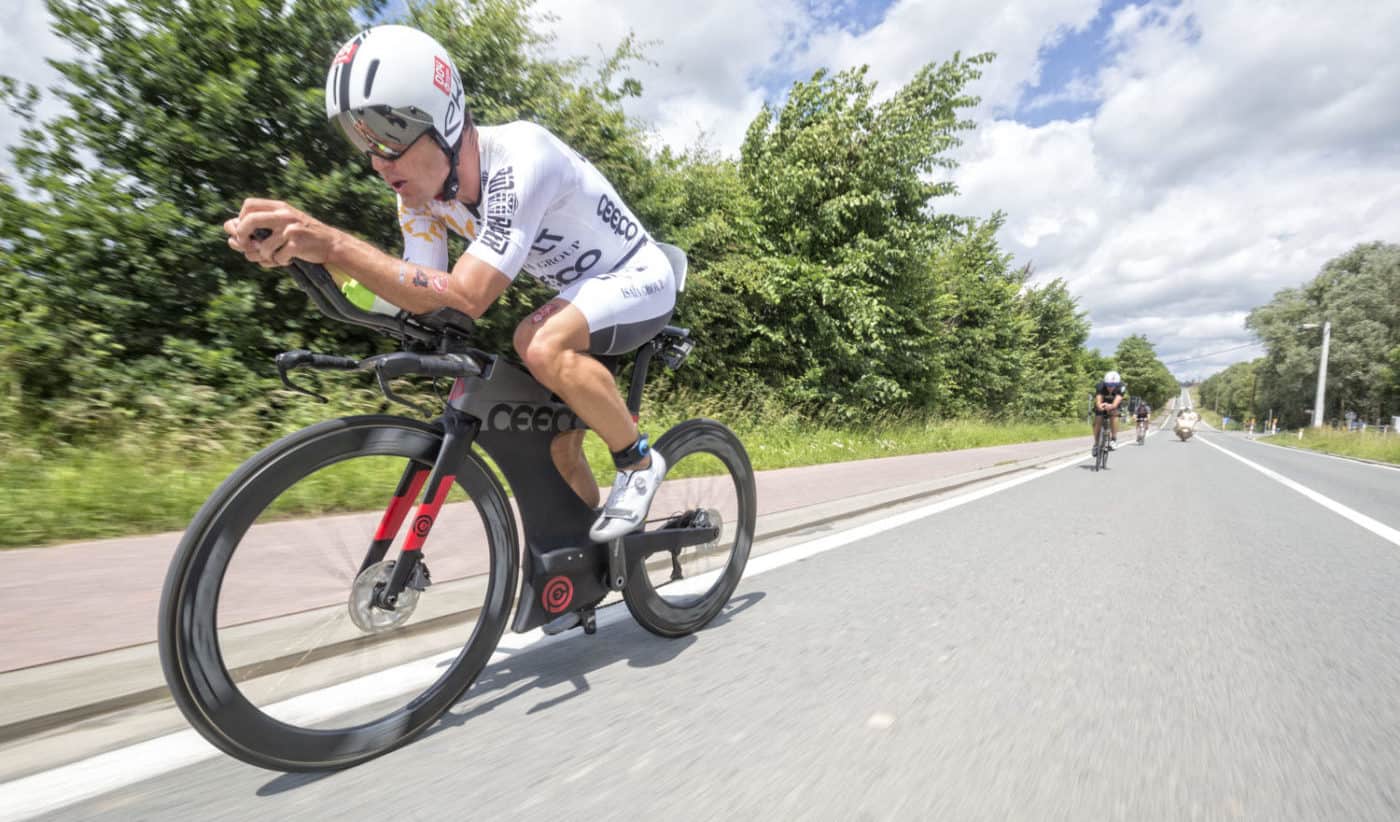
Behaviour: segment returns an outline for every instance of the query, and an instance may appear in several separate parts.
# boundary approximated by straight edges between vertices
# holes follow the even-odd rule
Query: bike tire
[[[174,700],[194,728],[219,750],[252,765],[278,771],[320,771],[350,767],[393,750],[420,734],[460,698],[485,666],[506,627],[513,600],[517,573],[518,537],[503,488],[477,456],[471,453],[455,471],[455,482],[476,504],[488,543],[489,567],[485,598],[470,637],[444,671],[418,696],[404,699],[395,710],[376,719],[333,730],[300,727],[275,718],[245,696],[224,661],[217,632],[218,600],[228,566],[252,522],[288,488],[323,467],[358,456],[401,457],[430,468],[443,440],[440,428],[399,417],[374,415],[326,421],[287,436],[252,457],[219,486],[196,515],[172,559],[160,601],[159,646],[163,671]]]
[[[718,460],[729,473],[736,495],[733,525],[733,543],[724,567],[718,571],[711,586],[702,594],[672,600],[659,591],[643,568],[633,570],[623,591],[624,601],[631,614],[643,628],[657,635],[670,638],[686,636],[702,628],[717,616],[725,606],[742,576],[751,547],[756,521],[756,486],[753,470],[747,453],[738,437],[723,424],[707,419],[692,419],[683,422],[665,432],[653,446],[667,459],[668,471],[689,455],[702,454]]]

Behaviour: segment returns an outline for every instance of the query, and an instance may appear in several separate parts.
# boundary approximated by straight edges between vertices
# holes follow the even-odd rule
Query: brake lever
[[[426,406],[417,404],[403,398],[394,393],[390,387],[390,377],[376,366],[375,371],[380,389],[385,398],[393,402],[409,407],[425,417],[434,417],[434,410]]]
[[[288,376],[288,372],[312,360],[315,356],[312,352],[303,349],[280,353],[276,356],[275,361],[281,382],[288,388],[296,392],[310,396],[317,399],[322,403],[329,403],[328,397],[293,383]]]

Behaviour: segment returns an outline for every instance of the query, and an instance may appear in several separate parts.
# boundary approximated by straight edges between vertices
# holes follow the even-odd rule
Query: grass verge
[[[35,449],[11,448],[0,468],[0,549],[182,529],[216,486],[256,449],[241,437],[222,445],[191,449],[148,434],[95,447]],[[905,420],[855,430],[816,425],[798,418],[714,413],[714,409],[692,408],[687,416],[711,416],[728,422],[745,443],[755,468],[760,470],[1073,437],[1087,435],[1084,422],[1031,423],[966,420],[925,421]],[[319,485],[312,494],[281,500],[288,515],[375,509],[382,506],[395,479],[370,482],[371,470],[360,481],[352,470]],[[606,446],[591,434],[584,448],[601,483],[611,483],[612,470]],[[655,437],[680,419],[653,417],[643,419],[643,428]],[[262,436],[264,445],[275,437]]]
[[[1276,436],[1270,437],[1265,441],[1274,444],[1332,454],[1380,461],[1400,465],[1400,435],[1393,432],[1385,434],[1373,431],[1355,431],[1351,432],[1329,429],[1304,429],[1300,440],[1297,432],[1283,432]]]

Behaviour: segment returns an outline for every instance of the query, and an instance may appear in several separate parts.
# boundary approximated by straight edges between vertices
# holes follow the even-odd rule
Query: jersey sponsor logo
[[[447,63],[439,57],[434,56],[433,79],[433,84],[446,95],[451,96],[451,71]]]
[[[664,290],[664,283],[660,281],[652,281],[637,287],[625,287],[620,290],[623,296],[629,298],[643,298],[660,292]]]
[[[547,227],[542,227],[530,248],[537,253],[546,254],[552,252],[565,237],[562,235],[551,234]],[[573,244],[577,246],[577,240]]]
[[[518,199],[514,192],[513,166],[507,166],[494,173],[486,187],[486,201],[485,229],[480,236],[480,241],[498,254],[505,254],[509,245],[509,233],[513,224],[513,216],[518,206]]]
[[[601,249],[590,249],[579,256],[573,264],[551,275],[551,279],[563,285],[571,284],[579,279],[596,265],[602,255]]]
[[[602,194],[598,202],[596,213],[605,225],[609,226],[616,235],[623,237],[630,241],[636,237],[640,230],[637,224],[619,204],[614,203],[607,194]]]
[[[547,275],[541,278],[538,272],[546,272],[572,257],[581,247],[579,240],[573,240],[567,245],[561,246],[564,236],[551,233],[547,227],[540,229],[530,250],[540,256],[527,261],[524,268],[541,280],[556,287],[560,284],[553,276]]]

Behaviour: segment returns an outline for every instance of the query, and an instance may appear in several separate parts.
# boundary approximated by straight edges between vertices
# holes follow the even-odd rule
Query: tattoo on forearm
[[[440,293],[446,293],[449,282],[449,275],[439,274],[428,275],[420,268],[416,268],[412,277],[412,285],[421,288],[431,288]],[[401,270],[400,277],[400,283],[404,282],[406,275]]]

